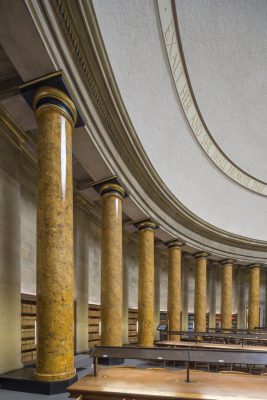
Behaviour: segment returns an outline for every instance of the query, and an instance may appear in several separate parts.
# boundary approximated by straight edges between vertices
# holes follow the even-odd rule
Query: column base
[[[64,393],[69,386],[78,380],[77,374],[74,376],[65,380],[56,381],[48,382],[37,380],[35,378],[35,369],[31,367],[27,367],[8,373],[4,374],[0,376],[0,380],[1,388],[7,390],[23,392],[39,394],[50,395]]]
[[[34,375],[35,380],[40,381],[46,382],[63,381],[70,379],[76,375],[76,370],[71,371],[71,372],[56,374],[43,374],[36,372],[36,369]]]

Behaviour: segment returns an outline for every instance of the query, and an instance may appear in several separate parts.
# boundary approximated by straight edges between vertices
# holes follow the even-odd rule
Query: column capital
[[[43,86],[38,88],[34,94],[33,99],[33,108],[36,114],[42,109],[49,106],[54,108],[58,110],[66,116],[73,124],[75,127],[77,120],[77,112],[76,108],[74,104],[68,95],[62,91],[54,87],[50,86]]]
[[[126,193],[125,190],[116,176],[115,176],[108,178],[95,183],[93,186],[95,190],[99,193],[100,196],[113,195],[118,197],[122,199],[126,197]]]
[[[262,264],[260,263],[252,263],[254,264],[249,264],[248,267],[250,269],[257,268],[261,268],[262,266]]]
[[[113,183],[106,183],[100,188],[99,192],[102,197],[106,195],[114,195],[121,198],[124,198],[125,192],[125,191],[120,185]]]
[[[185,243],[182,241],[178,239],[173,239],[171,240],[166,242],[163,244],[169,248],[180,248],[180,250]]]
[[[26,83],[20,86],[20,90],[22,95],[33,110],[38,113],[40,109],[48,106],[57,109],[67,117],[74,126],[79,127],[83,126],[84,122],[69,88],[65,77],[62,71],[57,71],[57,72],[44,76]]]
[[[154,231],[159,228],[158,227],[157,225],[152,219],[148,218],[140,221],[135,222],[134,225],[139,231],[144,230],[149,230]]]
[[[193,256],[195,259],[208,259],[206,258],[210,255],[209,253],[204,251],[199,251],[201,252],[194,253]]]
[[[232,259],[222,259],[224,260],[220,260],[219,262],[221,265],[225,265],[229,264],[233,265],[234,264],[236,260]]]

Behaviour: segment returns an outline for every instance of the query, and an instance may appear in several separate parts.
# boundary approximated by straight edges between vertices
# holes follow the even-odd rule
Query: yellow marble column
[[[108,346],[122,346],[122,286],[123,282],[122,277],[122,225],[122,202],[125,193],[123,188],[119,185],[115,183],[105,183],[100,189],[100,193],[102,197],[102,237],[101,270],[101,344]]]
[[[179,240],[175,240],[170,242],[166,243],[169,249],[169,254],[168,277],[168,326],[170,330],[181,331],[181,267],[182,249],[181,251],[182,244]],[[180,340],[180,335],[170,335],[170,340]]]
[[[138,224],[139,234],[139,266],[138,289],[138,346],[154,346],[154,238],[156,226],[151,220],[147,220]]]
[[[249,275],[249,293],[248,316],[248,327],[249,329],[253,329],[260,326],[260,319],[259,314],[260,308],[259,310],[260,304],[260,265],[254,265],[250,266]]]
[[[77,116],[75,106],[67,95],[55,88],[49,87],[42,87],[37,90],[34,96],[34,107],[38,130],[38,166],[37,189],[37,358],[35,378],[41,381],[53,381],[66,380],[75,376],[76,372],[74,368],[74,313],[73,292],[74,288],[73,265],[73,194],[72,171],[72,132]]]
[[[222,266],[221,275],[221,329],[227,330],[232,328],[232,284],[233,264],[233,260],[228,259],[221,262]]]
[[[208,253],[204,252],[199,253],[195,254],[195,286],[194,309],[194,330],[197,332],[206,332],[206,288],[207,282],[206,284],[207,268],[207,261]]]

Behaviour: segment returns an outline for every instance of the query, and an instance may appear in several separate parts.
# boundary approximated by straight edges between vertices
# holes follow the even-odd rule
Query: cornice
[[[82,195],[78,191],[78,190],[74,188],[73,199],[73,205],[80,208],[81,209],[87,214],[90,216],[91,216],[92,212],[91,213],[92,205],[88,199],[87,199]]]
[[[267,242],[232,234],[216,227],[204,221],[191,212],[172,194],[158,175],[147,157],[134,129],[121,98],[103,43],[93,8],[92,2],[59,0],[48,2],[26,0],[28,6],[31,11],[40,32],[43,32],[43,40],[46,46],[51,48],[48,38],[53,38],[54,42],[54,65],[57,58],[61,60],[61,66],[71,80],[73,89],[80,103],[81,108],[85,115],[91,138],[109,166],[120,178],[134,202],[148,215],[155,220],[167,231],[173,236],[177,236],[191,245],[225,257],[231,257],[254,261],[266,261]],[[48,25],[43,27],[44,22]]]
[[[20,158],[21,166],[27,169],[32,175],[36,176],[36,169],[37,163],[35,158],[28,149],[28,146],[26,145],[28,138],[26,138],[26,134],[16,123],[10,114],[0,105],[0,134],[4,136],[6,140],[14,146],[18,150],[20,154]]]
[[[0,133],[4,135],[7,140],[19,150],[21,151],[23,146],[23,144],[25,141],[25,135],[24,131],[20,129],[13,119],[5,109],[1,106],[0,107]]]

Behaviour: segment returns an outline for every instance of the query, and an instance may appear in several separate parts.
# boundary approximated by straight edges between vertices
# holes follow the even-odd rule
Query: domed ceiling
[[[263,0],[248,1],[242,0],[225,1],[203,0],[176,0],[175,4],[185,60],[193,90],[202,115],[213,137],[224,152],[240,167],[248,173],[267,183],[267,164],[266,159],[267,137],[267,115],[266,111],[267,99],[267,2]]]
[[[175,196],[194,214],[217,227],[239,235],[266,240],[267,210],[267,197],[260,194],[261,190],[246,187],[225,170],[219,167],[199,143],[181,103],[166,50],[166,42],[157,3],[153,1],[94,0],[94,6],[101,33],[116,81],[126,108],[140,142],[158,174]],[[266,72],[266,17],[267,3],[263,1],[248,1],[176,0],[159,0],[160,8],[170,7],[176,20],[176,11],[184,58],[184,66],[188,71],[188,80],[192,85],[192,95],[196,103],[196,108],[214,143],[226,158],[232,164],[253,182],[258,180],[267,181],[267,162],[265,157],[267,116],[264,111],[267,101]]]

